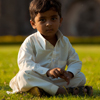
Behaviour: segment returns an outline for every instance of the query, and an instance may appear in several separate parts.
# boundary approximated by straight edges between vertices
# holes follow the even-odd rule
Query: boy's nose
[[[46,26],[51,26],[52,24],[52,22],[51,21],[47,21],[46,24]]]

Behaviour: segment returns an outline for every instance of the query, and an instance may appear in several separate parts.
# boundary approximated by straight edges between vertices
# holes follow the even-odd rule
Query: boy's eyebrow
[[[59,15],[53,15],[50,17],[57,17]]]
[[[42,17],[38,17],[40,18],[38,19],[45,18],[45,16],[40,16]]]
[[[57,17],[59,15],[51,15],[53,16],[49,16],[52,17]],[[40,18],[46,18],[46,16],[40,16]]]

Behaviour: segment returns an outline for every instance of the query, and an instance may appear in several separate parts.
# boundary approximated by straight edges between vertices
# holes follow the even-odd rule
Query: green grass
[[[17,56],[20,45],[4,45],[0,46],[0,100],[67,100],[65,99],[70,100],[99,100],[100,98],[100,45],[73,45],[73,46],[78,54],[80,59],[81,60],[83,64],[82,66],[83,66],[81,71],[85,74],[87,80],[86,85],[90,85],[93,86],[94,92],[92,97],[87,96],[83,97],[79,96],[72,96],[70,95],[66,97],[67,96],[60,96],[60,95],[56,97],[57,96],[49,97],[44,97],[40,98],[31,96],[33,95],[27,94],[12,94],[10,95],[6,94],[6,91],[10,91],[11,90],[9,86],[9,82],[11,79],[12,78],[16,75],[19,69],[18,70],[17,61]]]

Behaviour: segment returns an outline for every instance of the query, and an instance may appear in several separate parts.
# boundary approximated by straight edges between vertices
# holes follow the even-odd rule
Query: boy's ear
[[[32,28],[36,29],[36,26],[34,21],[30,20],[30,25],[31,23]]]
[[[59,25],[60,27],[63,20],[63,18],[60,18],[60,25]]]

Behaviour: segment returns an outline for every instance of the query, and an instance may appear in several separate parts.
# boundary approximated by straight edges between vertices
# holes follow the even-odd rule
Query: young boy
[[[69,41],[67,37],[63,36],[59,29],[60,26],[62,21],[61,12],[61,4],[59,1],[55,0],[33,0],[30,4],[29,10],[30,12],[30,18],[31,16],[30,22],[33,28],[38,30],[37,31],[37,32],[27,37],[23,43],[19,51],[18,58],[18,65],[20,70],[19,71],[17,75],[12,79],[10,83],[10,87],[13,89],[13,93],[22,92],[28,91],[34,95],[41,96],[42,93],[47,93],[51,95],[65,94],[65,95],[69,93],[77,95],[78,94],[84,94],[92,95],[92,87],[88,86],[84,86],[84,85],[86,81],[84,74],[80,72],[82,64],[77,54],[72,46]],[[67,70],[65,70],[66,65],[68,66]]]

